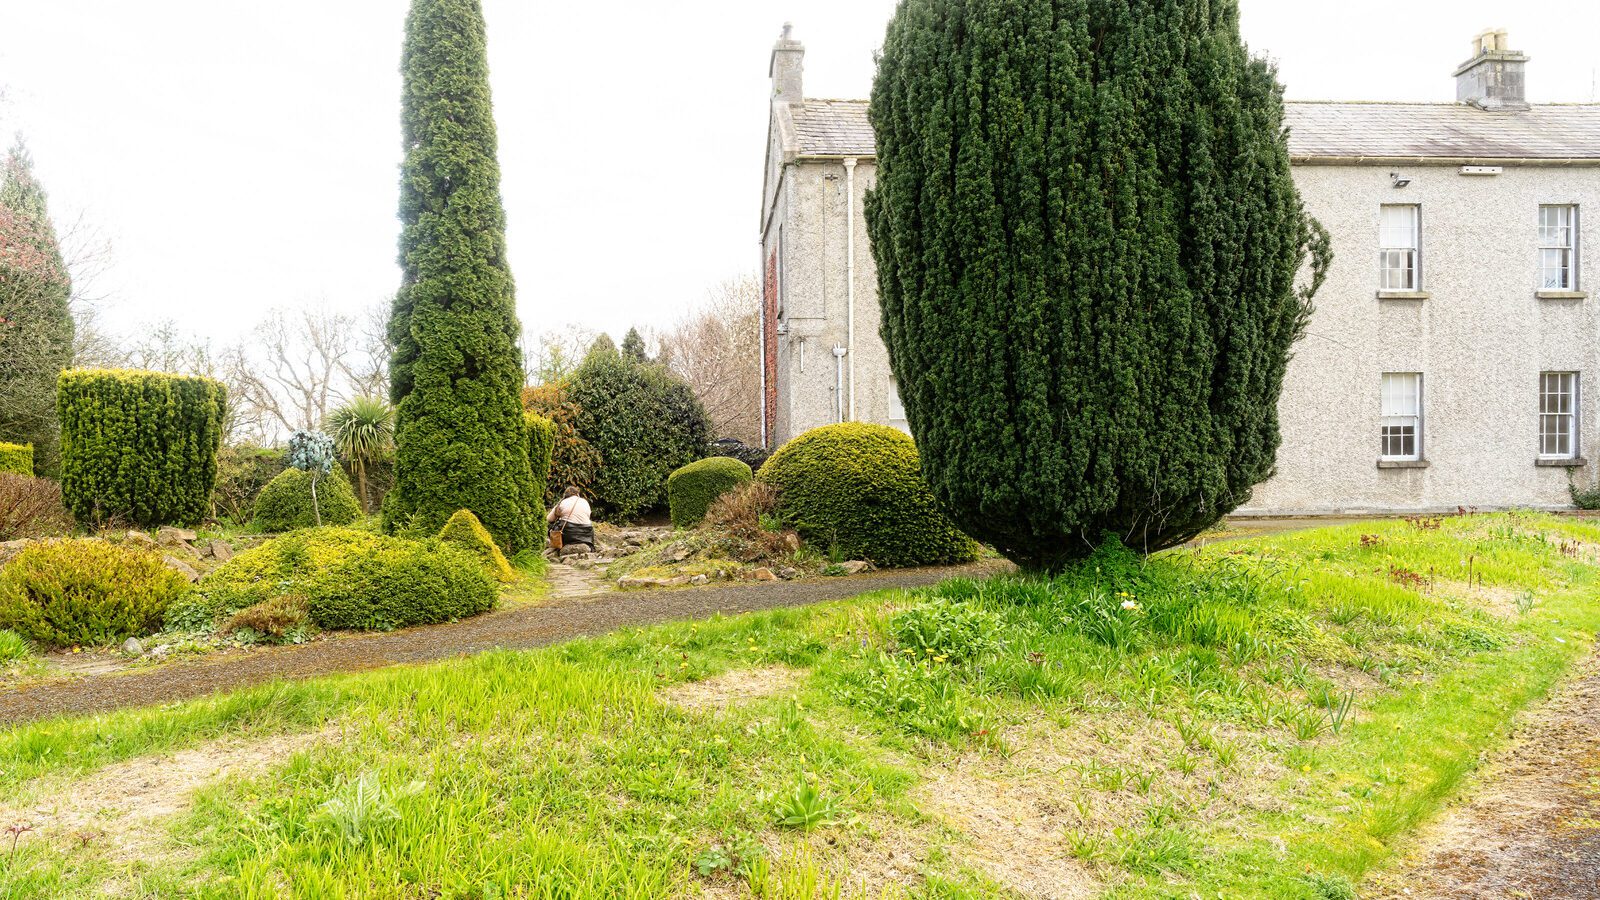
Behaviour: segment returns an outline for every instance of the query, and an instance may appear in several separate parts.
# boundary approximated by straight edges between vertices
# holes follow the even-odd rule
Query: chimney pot
[[[1529,58],[1519,51],[1509,49],[1508,32],[1503,29],[1487,29],[1474,37],[1474,56],[1456,69],[1457,101],[1488,109],[1520,110],[1529,108],[1526,98],[1526,64]]]
[[[773,103],[799,104],[804,100],[803,83],[804,44],[793,38],[793,23],[785,23],[780,38],[773,47],[768,76],[772,79]]]

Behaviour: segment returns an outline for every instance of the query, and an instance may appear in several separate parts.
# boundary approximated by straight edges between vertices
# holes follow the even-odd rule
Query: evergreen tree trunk
[[[1277,403],[1291,347],[1303,330],[1311,291],[1296,291],[1294,279],[1314,234],[1291,179],[1279,85],[1269,64],[1249,56],[1239,36],[1236,0],[904,0],[890,24],[872,96],[871,115],[878,141],[878,174],[865,210],[880,282],[882,330],[930,487],[963,528],[1025,566],[1050,570],[1090,553],[1108,532],[1135,549],[1151,551],[1183,543],[1247,500],[1253,486],[1271,475],[1279,440]]]
[[[532,546],[533,492],[519,392],[523,379],[512,279],[506,257],[496,138],[488,80],[485,27],[479,0],[412,0],[402,61],[405,159],[402,172],[400,261],[405,274],[392,311],[392,398],[397,405],[395,485],[384,506],[385,527],[436,531],[459,509],[471,509],[503,546],[514,552]]]

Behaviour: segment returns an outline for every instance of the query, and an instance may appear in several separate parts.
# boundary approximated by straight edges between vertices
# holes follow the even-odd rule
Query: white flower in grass
[[[1126,599],[1122,602],[1121,607],[1123,610],[1130,611],[1136,610],[1140,607],[1133,599]]]

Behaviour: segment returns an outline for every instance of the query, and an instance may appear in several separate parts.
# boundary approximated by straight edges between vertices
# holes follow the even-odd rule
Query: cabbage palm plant
[[[350,461],[357,477],[358,492],[363,513],[369,513],[366,474],[367,466],[392,449],[394,442],[395,409],[381,398],[357,397],[332,412],[327,419],[337,450]]]

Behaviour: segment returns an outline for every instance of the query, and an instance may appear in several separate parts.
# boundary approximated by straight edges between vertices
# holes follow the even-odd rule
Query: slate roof
[[[1488,111],[1457,103],[1290,102],[1286,104],[1290,153],[1293,160],[1454,158],[1494,160],[1529,159],[1600,159],[1600,104],[1536,105],[1524,111]],[[875,143],[864,100],[807,100],[793,111],[799,157],[875,157]]]
[[[1290,132],[1289,146],[1292,159],[1351,158],[1575,159],[1600,159],[1600,105],[1535,105],[1525,111],[1485,110],[1463,104],[1291,102],[1285,105]]]
[[[832,100],[806,99],[802,105],[794,110],[794,123],[799,142],[799,156],[804,157],[875,157],[876,152],[874,131],[868,119],[868,100]]]

